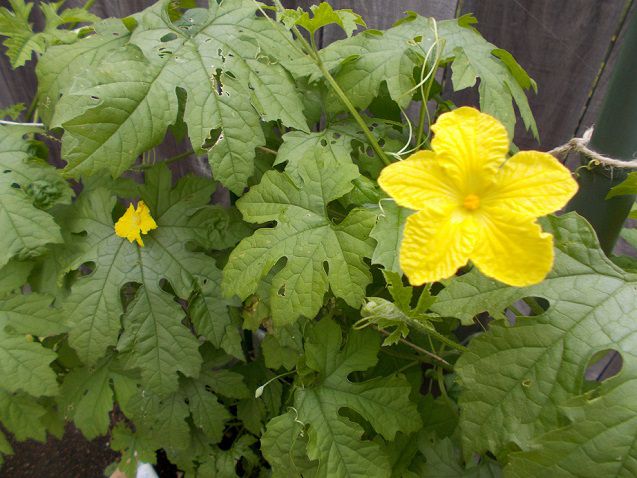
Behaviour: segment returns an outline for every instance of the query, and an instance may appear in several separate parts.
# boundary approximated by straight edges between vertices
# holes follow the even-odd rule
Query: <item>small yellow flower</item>
[[[416,210],[407,220],[400,252],[400,264],[412,285],[419,285],[450,277],[470,260],[482,273],[509,285],[521,287],[541,282],[553,267],[553,236],[543,232],[535,219],[562,208],[576,192],[578,187],[568,170],[549,154],[536,151],[519,152],[506,161],[510,141],[505,128],[498,120],[473,108],[463,107],[442,115],[433,126],[432,151],[419,151],[405,160],[386,167],[379,176],[379,184],[399,205]]]
[[[157,228],[157,224],[152,217],[148,208],[143,201],[139,201],[136,210],[131,203],[124,215],[122,215],[115,225],[115,232],[120,237],[128,239],[132,243],[135,239],[142,248],[144,244],[140,234],[146,234],[151,230]]]

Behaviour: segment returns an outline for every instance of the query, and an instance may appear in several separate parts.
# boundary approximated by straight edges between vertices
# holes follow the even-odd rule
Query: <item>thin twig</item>
[[[433,353],[406,340],[407,339],[400,338],[399,341],[405,345],[406,345],[414,350],[427,356],[446,365],[451,366],[451,364],[441,357]],[[378,329],[382,334],[386,336],[390,336],[390,333],[383,329]]]

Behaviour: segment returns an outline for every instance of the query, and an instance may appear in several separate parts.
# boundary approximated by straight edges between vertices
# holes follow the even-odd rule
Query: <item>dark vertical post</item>
[[[590,145],[592,149],[604,155],[622,160],[636,159],[637,149],[637,12],[629,21],[624,42],[620,47],[620,52]],[[624,180],[627,174],[626,170],[597,167],[591,170],[581,170],[579,191],[568,206],[568,210],[576,211],[587,219],[596,231],[602,248],[607,255],[611,252],[616,242],[624,222],[635,200],[635,196],[619,196],[606,201],[605,198],[611,188]],[[583,157],[582,161],[587,162],[588,158]]]

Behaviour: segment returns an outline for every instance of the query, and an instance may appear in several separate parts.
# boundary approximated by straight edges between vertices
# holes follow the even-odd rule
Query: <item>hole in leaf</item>
[[[286,290],[286,286],[284,283],[279,289],[277,292],[277,294],[281,297],[285,297]]]
[[[94,271],[96,267],[96,263],[94,262],[89,262],[82,264],[78,269],[79,273],[80,272],[81,276],[85,276],[89,275]]]
[[[592,356],[587,365],[585,373],[585,379],[590,382],[602,382],[619,374],[623,366],[623,360],[621,355],[618,351],[611,349],[607,349],[596,353]]]
[[[99,101],[100,99],[100,97],[93,95],[91,95],[90,98],[96,101]]]
[[[237,77],[230,71],[225,71],[225,75],[232,79],[236,79]]]
[[[524,316],[536,316],[541,314],[547,311],[550,307],[550,303],[545,299],[541,297],[534,297],[526,297],[514,303],[512,307],[514,313],[520,312]]]
[[[324,261],[323,264],[323,268],[327,275],[328,273],[329,275],[329,265],[328,261]]]
[[[327,145],[327,141],[325,139],[321,139],[320,144],[322,145],[320,146],[326,147]]]
[[[334,139],[338,139],[341,138],[342,135],[339,133],[334,133],[333,136]]]
[[[174,40],[177,39],[177,35],[176,34],[171,32],[161,37],[160,40],[162,42],[169,42]]]

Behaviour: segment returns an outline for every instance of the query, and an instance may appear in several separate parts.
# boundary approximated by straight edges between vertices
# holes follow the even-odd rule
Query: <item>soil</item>
[[[5,456],[5,462],[0,471],[0,476],[8,478],[104,478],[104,469],[118,458],[118,454],[109,448],[108,437],[99,438],[88,442],[81,433],[69,424],[61,441],[51,436],[45,444],[32,440],[22,442],[10,441],[14,451],[14,455]]]
[[[5,456],[4,465],[0,467],[0,478],[104,478],[104,471],[108,466],[119,458],[119,454],[109,448],[109,437],[102,437],[89,441],[73,426],[68,424],[63,439],[57,439],[50,436],[45,444],[32,440],[21,442],[15,441],[9,433],[4,432],[9,438],[15,454]],[[157,464],[155,468],[160,478],[179,478],[178,468],[169,462],[163,450],[159,450],[157,454]]]

